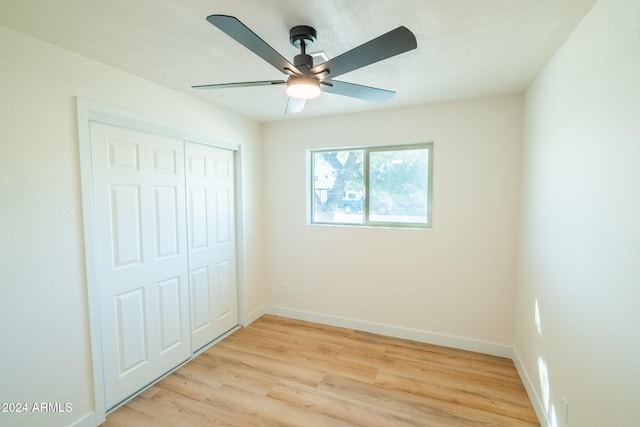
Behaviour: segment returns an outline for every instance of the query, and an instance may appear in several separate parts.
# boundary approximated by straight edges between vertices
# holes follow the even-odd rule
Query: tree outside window
[[[418,144],[406,146],[374,147],[358,149],[321,150],[311,152],[312,191],[311,210],[311,222],[315,224],[331,224],[427,228],[431,225],[430,210],[432,144]]]

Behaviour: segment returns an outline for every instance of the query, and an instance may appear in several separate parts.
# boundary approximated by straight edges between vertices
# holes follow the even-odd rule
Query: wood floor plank
[[[133,408],[133,407],[126,405],[120,408],[108,417],[107,425],[111,427],[129,427],[133,426],[140,427],[176,427],[170,421],[158,418],[158,414],[150,415]]]
[[[339,350],[329,353],[311,348],[301,348],[295,345],[287,345],[284,337],[285,344],[280,343],[277,347],[269,342],[254,340],[245,340],[244,337],[234,337],[224,344],[236,349],[249,348],[251,352],[257,355],[267,356],[286,363],[291,363],[313,369],[318,369],[324,373],[329,372],[368,382],[373,382],[378,369],[356,360],[338,359]]]
[[[237,345],[225,343],[224,341],[217,344],[208,351],[200,355],[199,357],[225,363],[234,366],[239,366],[249,370],[253,370],[268,375],[272,375],[279,378],[285,378],[311,385],[317,385],[324,375],[322,370],[302,364],[293,364],[278,357],[257,354],[252,347],[238,348]]]
[[[284,401],[303,407],[308,411],[320,413],[329,417],[346,421],[352,425],[374,427],[378,426],[383,427],[392,425],[399,427],[414,427],[418,425],[408,414],[389,411],[382,406],[371,406],[365,403],[353,400],[349,401],[338,395],[321,392],[317,389],[293,383],[283,382],[269,391],[269,396]]]
[[[184,397],[172,392],[152,387],[149,391],[156,391],[152,394],[145,392],[125,405],[146,414],[164,422],[168,422],[172,425],[177,426],[203,427],[210,426],[229,426],[218,413],[210,408],[204,403],[197,400]]]
[[[351,330],[274,316],[263,316],[247,327],[237,331],[109,415],[104,427],[135,426],[145,427],[178,425],[188,427],[211,426],[242,427],[274,426],[293,427],[338,427],[343,426],[378,427],[493,427],[540,426],[512,361],[508,359]]]
[[[336,377],[326,377],[318,388],[323,392],[330,392],[341,397],[346,400],[361,402],[371,407],[380,407],[393,412],[410,414],[414,420],[418,420],[418,425],[432,427],[453,426],[494,426],[532,426],[540,424],[520,421],[500,414],[490,413],[453,402],[443,401],[429,396],[413,394],[402,390],[387,388],[380,385],[357,382],[348,379]]]
[[[484,391],[477,391],[474,386],[461,387],[457,384],[452,384],[447,381],[429,378],[424,380],[381,372],[376,383],[381,385],[385,388],[403,391],[407,393],[431,398],[439,401],[453,403],[466,407],[481,410],[488,413],[501,414],[511,418],[528,421],[527,416],[530,412],[527,407],[523,408],[526,414],[522,414],[523,406],[516,404],[514,400],[504,401],[494,394],[488,394]]]
[[[193,361],[178,372],[187,376],[194,381],[200,381],[204,378],[210,382],[230,385],[261,395],[265,395],[278,381],[279,377],[275,375],[232,364],[225,362],[221,362],[211,357],[200,357]],[[203,371],[207,373],[207,376],[202,375]]]

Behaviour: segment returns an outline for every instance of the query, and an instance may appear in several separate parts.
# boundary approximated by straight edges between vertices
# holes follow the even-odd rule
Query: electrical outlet
[[[288,295],[289,292],[289,288],[287,284],[283,284],[281,287],[281,293],[285,295]]]
[[[562,400],[564,404],[564,425],[568,425],[569,423],[569,405],[568,401],[564,395],[562,396]]]

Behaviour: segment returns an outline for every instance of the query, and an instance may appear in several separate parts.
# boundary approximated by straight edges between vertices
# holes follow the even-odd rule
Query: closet
[[[90,208],[84,199],[85,220],[90,219],[84,230],[93,233],[88,250],[88,266],[96,271],[89,285],[95,287],[94,319],[99,317],[100,343],[105,407],[107,411],[193,356],[199,350],[238,325],[238,291],[236,273],[234,151],[161,134],[89,120],[90,176],[83,172],[83,194],[90,188]]]

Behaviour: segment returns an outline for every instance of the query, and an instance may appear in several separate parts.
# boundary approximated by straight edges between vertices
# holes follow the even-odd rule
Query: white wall
[[[391,333],[495,353],[510,354],[516,258],[516,231],[521,137],[522,99],[519,95],[333,117],[272,123],[264,126],[267,249],[265,257],[270,298],[266,311],[386,333]],[[415,230],[312,226],[306,225],[306,150],[318,148],[425,142],[434,141],[433,229]],[[279,292],[283,284],[288,285],[288,295]]]
[[[569,404],[569,425],[582,427],[621,426],[637,425],[640,417],[640,239],[640,4],[637,0],[600,0],[526,93],[523,159],[522,216],[520,230],[520,248],[516,315],[515,354],[540,412],[546,416],[548,425],[565,426],[564,394]],[[539,309],[540,329],[535,325],[536,300]]]
[[[174,122],[241,143],[245,216],[243,220],[244,265],[241,274],[249,289],[247,311],[253,311],[264,304],[262,287],[262,252],[261,193],[257,191],[262,168],[261,159],[260,127],[256,123],[119,71],[4,28],[0,27],[0,210],[0,402],[70,402],[73,412],[58,414],[0,414],[0,426],[66,426],[83,419],[93,411],[91,369],[84,264],[77,127],[75,100],[77,96]]]

